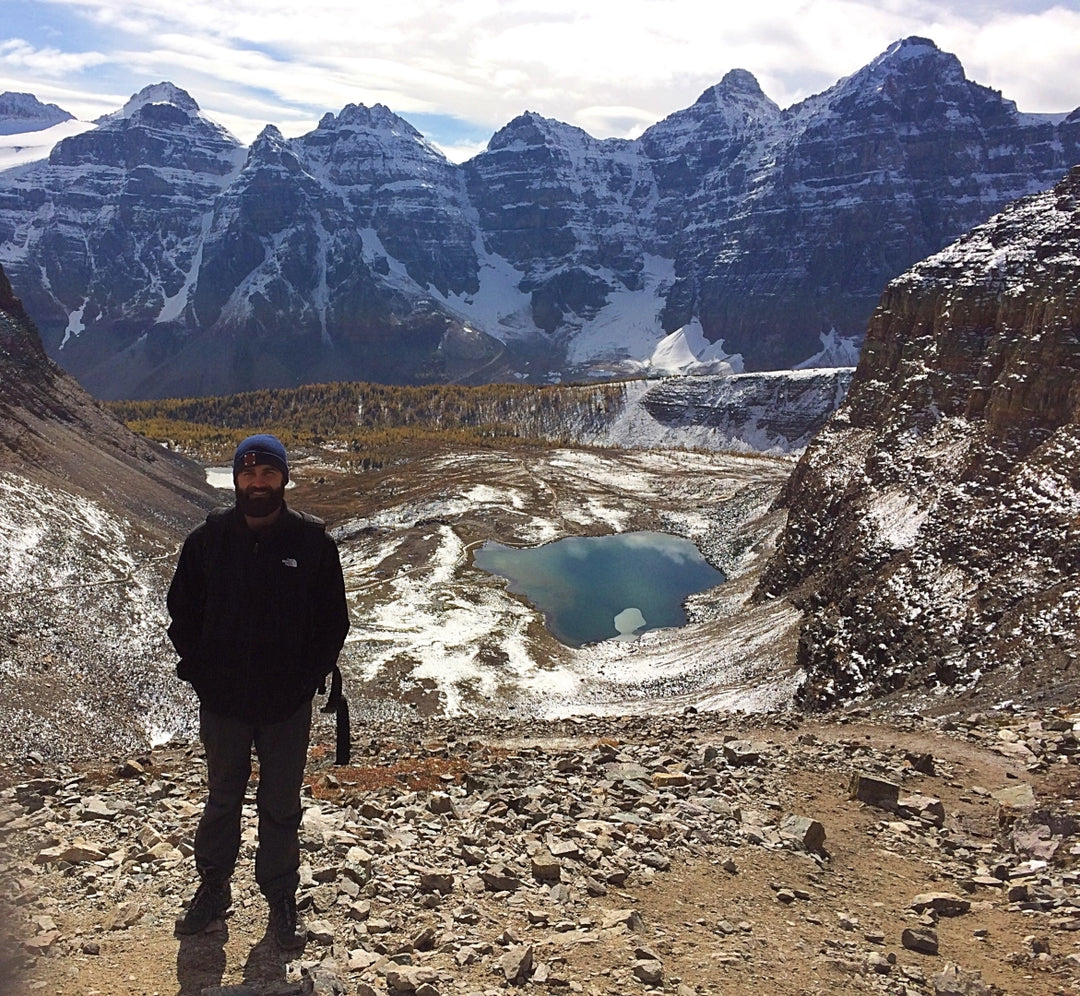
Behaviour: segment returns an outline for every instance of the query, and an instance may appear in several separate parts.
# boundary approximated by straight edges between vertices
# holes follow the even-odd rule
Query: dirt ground
[[[1002,834],[1001,808],[988,791],[1026,781],[1041,802],[1072,811],[1080,784],[1077,766],[1059,763],[1033,773],[989,747],[930,727],[839,721],[764,723],[752,733],[776,745],[783,767],[759,779],[762,794],[745,805],[799,810],[819,821],[826,829],[825,855],[719,841],[689,849],[657,843],[672,859],[671,867],[591,899],[569,926],[528,906],[489,893],[404,903],[384,895],[389,922],[398,922],[386,951],[426,926],[446,926],[446,915],[466,903],[477,911],[472,935],[488,939],[496,955],[510,940],[531,944],[551,973],[548,983],[528,982],[523,991],[616,995],[653,990],[705,996],[770,992],[782,996],[863,992],[938,993],[932,978],[952,962],[979,981],[958,992],[1051,996],[1080,993],[1080,936],[1045,914],[1016,912],[999,887],[963,885],[937,841],[946,831],[904,829],[893,815],[849,798],[850,757],[864,745],[896,754],[934,756],[935,774],[916,777],[905,789],[938,796],[945,807],[947,829],[990,851]],[[14,992],[48,992],[58,996],[130,994],[192,996],[214,986],[250,986],[233,993],[299,993],[299,968],[332,957],[349,993],[385,993],[387,957],[364,955],[347,943],[335,950],[310,941],[300,961],[290,963],[265,937],[265,910],[257,896],[237,903],[222,929],[181,941],[170,930],[178,909],[177,882],[140,894],[144,914],[127,929],[102,931],[102,912],[81,903],[61,870],[51,870],[40,884],[62,899],[55,919],[64,941],[39,959]],[[512,989],[487,958],[464,964],[452,944],[409,958],[441,973],[432,993],[492,993]],[[971,899],[970,913],[937,919],[940,955],[922,954],[904,947],[900,936],[918,920],[909,907],[916,894],[949,892]],[[647,987],[631,973],[642,948],[663,962],[663,982]],[[609,912],[634,909],[641,916],[628,927],[603,928]],[[551,746],[552,757],[589,746],[589,738]],[[1068,875],[1074,856],[1059,858],[1058,873]]]

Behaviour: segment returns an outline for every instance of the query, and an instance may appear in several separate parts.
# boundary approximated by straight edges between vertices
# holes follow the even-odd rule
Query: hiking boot
[[[297,912],[295,894],[282,893],[267,898],[269,906],[269,920],[268,931],[281,948],[287,950],[297,950],[304,947],[307,941],[307,930]]]
[[[198,887],[184,915],[175,922],[175,933],[182,935],[189,935],[202,932],[215,920],[225,915],[231,903],[231,891],[228,883],[218,884],[203,880]]]

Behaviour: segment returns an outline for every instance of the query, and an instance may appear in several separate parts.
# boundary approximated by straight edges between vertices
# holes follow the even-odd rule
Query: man
[[[344,583],[337,548],[319,519],[289,510],[283,497],[290,473],[285,448],[275,436],[260,433],[240,442],[233,459],[236,506],[216,510],[186,538],[166,601],[172,621],[167,632],[180,658],[176,673],[192,684],[200,703],[200,736],[206,756],[208,794],[195,837],[194,852],[200,884],[185,914],[176,923],[177,934],[197,934],[227,911],[232,899],[229,883],[240,848],[242,807],[251,771],[252,746],[260,762],[257,794],[258,832],[254,877],[269,906],[269,934],[285,949],[300,949],[306,942],[306,931],[298,916],[300,795],[308,747],[314,695],[335,665],[349,626]]]

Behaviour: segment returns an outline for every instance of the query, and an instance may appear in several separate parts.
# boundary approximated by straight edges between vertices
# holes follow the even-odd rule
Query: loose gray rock
[[[923,913],[930,909],[939,916],[948,917],[961,916],[970,912],[971,908],[971,901],[950,893],[936,892],[921,894],[915,897],[909,907],[917,913]]]
[[[938,954],[939,946],[938,935],[934,929],[923,927],[917,928],[904,928],[901,937],[901,942],[904,948],[910,950],[925,954],[932,955]]]
[[[526,981],[532,971],[534,952],[533,945],[519,944],[513,946],[503,954],[499,961],[500,968],[507,982],[513,983]]]
[[[652,960],[639,960],[634,963],[632,971],[634,978],[645,985],[654,986],[660,985],[663,980],[663,966],[660,961]]]
[[[894,782],[888,781],[863,773],[856,772],[852,776],[849,783],[849,798],[859,801],[876,808],[895,809],[898,803],[900,786]]]
[[[794,815],[788,815],[780,826],[780,832],[781,836],[796,843],[807,851],[818,852],[823,851],[826,833],[824,826],[816,820],[806,817]]]
[[[763,745],[754,743],[748,740],[732,740],[723,745],[724,757],[728,764],[737,767],[756,764],[767,750]]]
[[[401,966],[391,964],[386,970],[385,977],[388,992],[398,994],[413,994],[424,984],[435,984],[438,980],[438,973],[433,969],[425,967]]]

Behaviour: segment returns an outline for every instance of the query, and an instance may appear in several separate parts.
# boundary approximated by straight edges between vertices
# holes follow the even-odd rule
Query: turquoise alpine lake
[[[614,535],[566,538],[533,548],[511,548],[490,540],[474,553],[474,564],[487,572],[508,579],[508,591],[518,594],[543,613],[546,627],[560,642],[576,647],[603,640],[634,637],[647,630],[686,625],[683,603],[689,595],[725,582],[725,575],[706,561],[694,544],[685,538],[657,532],[634,532]]]

